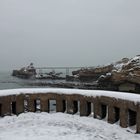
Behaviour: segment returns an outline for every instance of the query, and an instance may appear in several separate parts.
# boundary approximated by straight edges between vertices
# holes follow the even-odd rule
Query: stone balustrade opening
[[[47,112],[56,112],[56,100],[49,100],[49,111]]]

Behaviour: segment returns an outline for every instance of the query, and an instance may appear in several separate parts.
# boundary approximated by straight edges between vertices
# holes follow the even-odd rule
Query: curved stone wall
[[[106,119],[109,123],[113,124],[114,123],[119,122],[120,126],[124,128],[131,126],[136,125],[136,132],[140,134],[140,103],[121,99],[117,99],[113,97],[99,96],[101,97],[91,97],[77,94],[73,94],[69,95],[70,94],[44,93],[30,94],[25,94],[1,96],[0,97],[0,116],[4,117],[3,116],[15,114],[17,115],[24,112],[34,112],[38,111],[43,112],[50,112],[50,101],[55,99],[56,103],[56,112],[63,112],[71,114],[75,114],[79,112],[80,116],[88,116],[92,113],[94,118],[101,119]]]

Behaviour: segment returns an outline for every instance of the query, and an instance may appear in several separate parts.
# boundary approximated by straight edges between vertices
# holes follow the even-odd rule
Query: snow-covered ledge
[[[56,102],[56,112],[64,112],[72,114],[79,112],[81,117],[82,116],[89,116],[91,113],[94,114],[94,118],[97,118],[102,119],[106,118],[108,122],[114,124],[112,123],[120,122],[120,126],[125,127],[136,125],[136,132],[140,134],[140,95],[136,94],[120,92],[105,91],[99,90],[87,90],[71,89],[49,88],[32,88],[26,89],[28,88],[24,89],[16,89],[4,90],[0,90],[0,115],[2,116],[14,114],[19,114],[25,112],[34,112],[38,111],[43,112],[50,112],[50,100],[55,100]]]
[[[45,94],[48,93],[66,94],[72,95],[73,94],[77,94],[86,96],[91,97],[103,96],[108,97],[112,97],[118,99],[122,99],[131,101],[136,102],[140,102],[140,95],[138,94],[129,93],[125,92],[116,92],[112,91],[96,90],[89,90],[73,89],[56,88],[22,88],[18,89],[12,89],[0,90],[0,96],[15,95],[24,94],[28,94],[26,93],[30,94],[45,93]]]

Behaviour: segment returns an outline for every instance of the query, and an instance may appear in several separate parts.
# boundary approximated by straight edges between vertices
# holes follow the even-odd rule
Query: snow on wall
[[[28,94],[26,93],[30,94],[45,93],[50,93],[54,94],[52,93],[63,94],[68,94],[72,95],[73,94],[77,94],[87,96],[93,97],[102,96],[109,97],[113,97],[117,99],[122,99],[130,101],[139,102],[140,102],[140,95],[131,93],[123,92],[106,91],[102,90],[87,90],[75,89],[53,88],[23,88],[19,89],[12,89],[0,90],[0,96],[15,95],[24,94]]]

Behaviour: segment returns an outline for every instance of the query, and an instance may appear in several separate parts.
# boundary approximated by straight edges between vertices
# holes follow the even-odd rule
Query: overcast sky
[[[124,57],[132,57],[140,53],[140,0],[0,0],[0,70],[4,70],[8,69],[19,68],[27,65],[31,62],[33,62],[35,66],[93,66],[105,64],[118,60]]]

